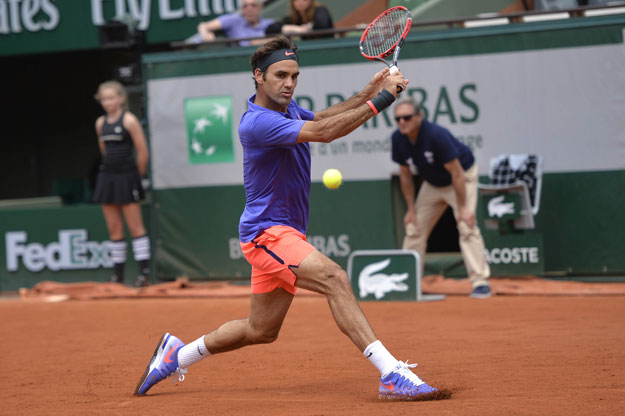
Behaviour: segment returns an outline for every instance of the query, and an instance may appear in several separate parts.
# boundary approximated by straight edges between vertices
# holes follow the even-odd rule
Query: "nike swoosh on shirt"
[[[172,353],[178,348],[178,346],[182,344],[182,343],[180,340],[176,345],[171,348],[165,356],[163,360],[165,361],[163,362],[170,363],[174,361],[171,358]]]

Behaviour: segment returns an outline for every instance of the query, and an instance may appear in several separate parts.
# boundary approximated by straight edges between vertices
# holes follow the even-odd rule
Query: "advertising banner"
[[[109,251],[109,236],[100,205],[95,204],[85,205],[14,209],[0,209],[0,291],[15,291],[23,287],[31,287],[38,282],[47,280],[63,282],[109,281],[114,270]],[[134,282],[138,272],[137,264],[133,257],[132,244],[128,236],[125,275],[127,283]],[[142,208],[144,221],[149,233],[150,220],[148,205],[144,204]]]
[[[112,265],[108,249],[109,238],[100,207],[96,205],[90,206],[33,208],[18,210],[0,210],[0,282],[0,291],[15,291],[22,287],[29,287],[42,280],[49,280],[69,282],[82,281],[108,281],[112,273]],[[131,260],[127,273],[136,273],[136,267]]]
[[[417,301],[417,272],[419,265],[416,257],[408,255],[398,256],[375,256],[371,255],[367,257],[356,257],[350,271],[350,277],[354,294],[358,300],[393,300],[406,301],[410,300]]]
[[[351,282],[352,289],[357,300],[362,301],[372,300],[379,301],[425,301],[444,300],[446,295],[432,294],[423,294],[422,289],[421,261],[418,253],[410,250],[358,250],[351,253],[348,260],[347,272]]]
[[[529,232],[501,234],[490,231],[484,232],[484,239],[486,247],[486,258],[490,266],[491,274],[495,276],[526,275],[543,275],[545,268],[545,264],[542,234]]]
[[[146,31],[147,43],[159,43],[175,41],[181,41],[195,33],[199,22],[209,20],[221,14],[236,12],[242,0],[55,0],[0,0],[0,56],[32,53],[53,52],[81,49],[93,49],[99,47],[98,27],[112,20],[124,22],[134,29]]]
[[[621,115],[625,106],[625,71],[613,69],[625,67],[625,44],[603,46],[508,52],[509,53],[427,59],[406,59],[401,62],[401,70],[411,80],[406,93],[422,102],[426,118],[449,129],[455,136],[473,149],[482,174],[487,174],[490,157],[510,153],[534,153],[544,157],[544,172],[598,171],[620,169],[625,166],[625,130]],[[238,123],[254,90],[250,71],[233,73],[149,80],[148,87],[154,182],[156,189],[242,184],[242,158],[237,129]],[[345,181],[388,179],[398,168],[390,159],[390,135],[395,128],[391,109],[387,109],[346,137],[329,144],[311,144],[313,159],[312,180],[319,181],[326,168],[340,167]],[[360,63],[302,67],[295,98],[300,105],[316,111],[346,99],[364,87],[374,73],[381,69],[379,63]],[[186,107],[190,100],[213,100],[226,99],[233,104],[223,116],[232,121],[230,131],[210,135],[210,140],[233,147],[232,160],[222,159],[220,164],[189,163]]]

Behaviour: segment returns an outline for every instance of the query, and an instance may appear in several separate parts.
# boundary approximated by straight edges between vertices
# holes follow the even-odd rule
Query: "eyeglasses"
[[[396,115],[395,120],[398,124],[400,121],[401,120],[408,121],[412,119],[414,115],[415,114],[411,114],[409,115],[397,116]]]

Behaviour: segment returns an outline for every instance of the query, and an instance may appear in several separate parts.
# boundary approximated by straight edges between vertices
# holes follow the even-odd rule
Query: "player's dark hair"
[[[251,64],[253,74],[261,61],[270,55],[275,51],[283,49],[291,50],[298,56],[297,46],[287,37],[283,35],[277,35],[258,48],[253,55],[250,62]],[[258,85],[253,75],[255,87],[257,90]],[[265,72],[263,72],[263,78],[265,78]]]

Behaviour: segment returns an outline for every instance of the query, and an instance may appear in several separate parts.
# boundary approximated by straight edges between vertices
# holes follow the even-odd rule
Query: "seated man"
[[[261,17],[262,7],[262,2],[259,0],[244,0],[241,4],[241,9],[239,13],[227,14],[222,15],[210,21],[198,24],[198,38],[205,42],[211,41],[215,39],[215,32],[222,31],[230,38],[235,38],[256,37],[261,38],[265,36],[265,32],[268,26],[273,23],[273,19],[265,18]],[[255,40],[245,40],[239,41],[239,46],[245,46],[261,44],[265,41],[261,39]]]

